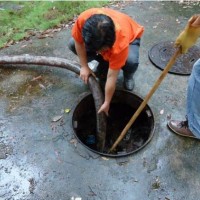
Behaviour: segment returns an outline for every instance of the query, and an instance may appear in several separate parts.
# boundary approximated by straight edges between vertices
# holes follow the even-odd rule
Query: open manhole
[[[127,91],[121,90],[116,90],[111,103],[109,112],[109,116],[107,119],[107,123],[106,142],[104,151],[102,152],[97,151],[96,144],[96,114],[94,102],[93,98],[91,93],[85,94],[80,100],[77,106],[75,107],[72,118],[72,122],[75,135],[79,142],[87,148],[92,151],[101,155],[113,157],[117,157],[129,155],[139,150],[145,146],[152,139],[154,132],[154,117],[152,112],[149,106],[147,105],[130,128],[126,135],[116,148],[115,152],[109,153],[108,152],[132,116],[141,104],[143,99],[132,93]]]
[[[174,42],[172,41],[164,41],[166,42],[161,42],[157,44],[156,44],[150,49],[149,54],[149,58],[154,65],[158,68],[162,70],[165,68],[169,61],[172,56],[173,56],[177,49],[174,46]],[[200,54],[200,49],[196,46],[194,46],[190,48],[186,54],[183,54],[181,55],[177,58],[175,63],[169,71],[169,73],[171,73],[181,75],[190,75],[194,64],[199,58]]]

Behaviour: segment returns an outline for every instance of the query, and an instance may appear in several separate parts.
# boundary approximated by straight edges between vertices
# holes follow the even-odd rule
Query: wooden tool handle
[[[131,118],[119,136],[109,151],[110,152],[112,152],[124,137],[131,126],[137,118],[146,105],[148,101],[154,93],[159,86],[162,81],[175,62],[177,57],[181,54],[181,50],[182,49],[178,48],[174,55],[173,55],[163,71],[160,76],[155,83],[150,91],[145,98],[142,103]]]

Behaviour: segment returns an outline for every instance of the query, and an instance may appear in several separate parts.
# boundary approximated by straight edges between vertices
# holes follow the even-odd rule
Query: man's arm
[[[105,112],[107,116],[108,115],[109,107],[110,107],[110,103],[112,99],[113,95],[115,91],[117,78],[118,76],[119,70],[115,70],[109,69],[108,71],[106,83],[105,88],[105,99],[103,104],[99,110],[98,113]]]
[[[88,68],[87,57],[86,50],[84,44],[85,43],[80,43],[75,40],[75,46],[77,54],[79,58],[81,67],[80,72],[80,78],[85,82],[83,83],[87,83],[88,81],[89,75],[92,73],[89,67]]]

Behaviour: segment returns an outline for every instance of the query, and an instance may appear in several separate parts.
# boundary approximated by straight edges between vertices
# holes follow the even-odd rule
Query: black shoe
[[[129,91],[132,91],[135,85],[135,82],[133,78],[133,75],[129,74],[131,75],[126,76],[128,75],[125,76],[124,74],[124,88]]]

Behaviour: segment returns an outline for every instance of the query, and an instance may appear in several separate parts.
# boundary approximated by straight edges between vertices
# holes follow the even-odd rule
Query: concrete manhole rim
[[[88,146],[82,141],[81,140],[78,136],[75,130],[74,126],[73,122],[74,123],[73,119],[74,117],[74,113],[78,106],[78,105],[82,100],[92,94],[90,93],[92,92],[85,92],[79,96],[77,103],[73,108],[72,113],[72,125],[73,133],[78,142],[82,145],[87,149],[99,155],[114,158],[123,157],[131,155],[138,152],[140,150],[144,148],[152,139],[154,135],[155,131],[155,122],[154,115],[152,110],[147,103],[146,107],[143,109],[147,108],[149,109],[146,109],[150,111],[152,115],[152,119],[153,123],[152,124],[151,131],[148,138],[143,145],[136,149],[132,151],[124,153],[125,154],[111,154],[98,151],[93,149]],[[133,95],[142,102],[143,100],[143,98],[142,98],[136,94],[132,92],[124,90],[117,89],[116,92],[120,92],[121,91],[126,93],[129,94]]]

